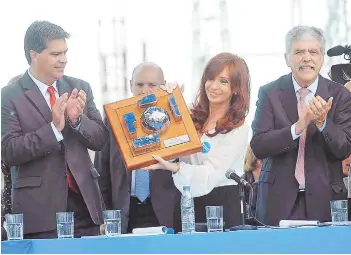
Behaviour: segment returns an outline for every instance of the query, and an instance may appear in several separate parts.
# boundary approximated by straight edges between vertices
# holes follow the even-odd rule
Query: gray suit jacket
[[[293,140],[291,133],[291,125],[298,120],[297,101],[292,81],[292,75],[286,75],[271,83],[260,88],[255,118],[252,125],[253,135],[251,146],[254,153],[257,157],[263,160],[259,183],[256,211],[256,216],[265,223],[277,225],[279,221],[288,218],[296,199],[298,191],[298,184],[294,175],[298,150],[299,139]],[[331,219],[329,201],[335,199],[345,199],[347,194],[345,186],[342,180],[342,160],[348,157],[351,152],[351,93],[341,85],[319,76],[319,82],[316,94],[320,96],[326,101],[333,96],[332,107],[328,114],[325,128],[321,133],[313,123],[308,126],[305,151],[306,207],[308,219],[313,220],[327,221]]]
[[[60,95],[66,92],[70,93],[75,88],[84,90],[87,94],[87,101],[79,130],[75,130],[67,123],[62,133],[64,138],[61,142],[57,141],[51,126],[52,116],[50,108],[36,85],[26,72],[21,79],[3,88],[1,92],[2,99],[1,104],[1,118],[2,122],[1,131],[2,137],[1,146],[2,158],[8,165],[16,167],[12,177],[13,185],[12,204],[14,213],[24,213],[24,233],[32,233],[56,230],[56,212],[66,211],[68,187],[66,175],[67,165],[75,178],[91,216],[95,224],[103,224],[103,218],[102,210],[103,205],[97,179],[99,175],[91,161],[87,149],[95,150],[101,150],[107,141],[108,135],[107,129],[103,123],[99,112],[96,108],[93,99],[93,95],[89,84],[81,80],[66,76],[57,81],[57,85]]]
[[[109,130],[110,134],[109,140],[103,150],[95,154],[95,166],[99,171],[101,175],[99,179],[99,184],[104,200],[107,209],[115,209],[122,210],[122,233],[126,233],[128,226],[131,189],[131,182],[132,172],[126,169],[124,162],[112,131],[107,121],[105,119],[105,123]],[[169,227],[173,227],[174,223],[173,217],[175,200],[177,190],[174,184],[171,172],[163,170],[156,170],[150,172],[150,195],[153,208],[157,218],[160,224]]]

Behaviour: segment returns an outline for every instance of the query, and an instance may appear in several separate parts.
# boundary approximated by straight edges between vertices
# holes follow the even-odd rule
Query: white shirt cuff
[[[295,140],[301,136],[303,132],[299,133],[301,134],[296,135],[296,123],[294,123],[291,127],[291,132],[293,140]]]
[[[323,125],[320,129],[319,127],[319,131],[321,132],[325,129],[326,125],[326,118]]]
[[[74,127],[70,126],[75,130],[78,131],[81,125],[81,121],[78,125],[78,126]]]
[[[51,123],[50,123],[56,138],[58,142],[62,141],[64,138],[61,132],[57,130],[57,129],[53,123],[52,121]]]

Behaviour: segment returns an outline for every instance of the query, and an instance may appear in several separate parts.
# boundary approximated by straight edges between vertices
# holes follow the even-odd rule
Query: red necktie
[[[73,191],[77,193],[79,193],[77,185],[71,173],[68,168],[67,168],[66,172],[67,176],[68,187]],[[53,86],[49,86],[48,89],[48,91],[50,95],[50,101],[51,109],[54,105],[56,100],[55,91]]]

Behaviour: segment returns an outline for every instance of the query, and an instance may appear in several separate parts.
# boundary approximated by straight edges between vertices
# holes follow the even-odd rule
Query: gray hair
[[[326,42],[325,38],[324,33],[321,29],[311,26],[297,26],[293,28],[287,33],[285,41],[286,45],[286,54],[289,55],[291,50],[293,40],[294,41],[302,40],[308,38],[313,38],[318,40],[321,44],[321,49],[320,49],[323,56],[325,53],[325,46]]]
[[[39,53],[47,47],[47,42],[54,40],[70,38],[70,34],[65,31],[64,29],[59,26],[54,24],[47,21],[34,21],[28,28],[25,35],[24,42],[24,46],[25,56],[29,65],[31,62],[30,51],[33,50]]]

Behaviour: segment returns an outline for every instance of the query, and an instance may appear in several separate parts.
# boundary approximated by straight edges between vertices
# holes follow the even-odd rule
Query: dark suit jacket
[[[12,187],[11,180],[11,170],[9,166],[7,166],[1,159],[1,168],[4,179],[4,186],[1,192],[1,240],[7,240],[7,233],[3,225],[5,221],[5,215],[7,214],[11,214],[12,212],[11,199],[11,191]]]
[[[278,224],[280,220],[288,218],[298,194],[298,184],[294,175],[298,151],[299,139],[293,140],[291,133],[291,125],[298,120],[297,101],[292,81],[292,75],[288,74],[275,81],[260,88],[259,93],[255,118],[252,125],[253,135],[251,146],[254,153],[257,157],[263,160],[259,183],[256,212],[256,216],[266,224]],[[320,96],[326,101],[333,96],[332,107],[328,113],[325,129],[321,133],[313,123],[308,126],[305,151],[306,207],[308,219],[313,220],[327,221],[331,219],[329,200],[346,198],[346,189],[342,180],[342,166],[341,161],[349,156],[351,152],[351,93],[341,85],[319,76],[318,88],[315,94]]]
[[[11,168],[4,163],[2,159],[1,161],[1,168],[4,179],[4,186],[2,191],[1,192],[1,226],[3,226],[3,222],[5,221],[5,216],[6,214],[10,214],[12,213],[11,196],[12,183],[11,176]]]
[[[1,148],[2,158],[8,165],[17,166],[12,174],[13,188],[12,199],[13,213],[24,213],[24,233],[31,233],[49,231],[56,229],[56,212],[66,211],[68,187],[66,175],[67,164],[78,185],[94,223],[103,224],[103,216],[102,211],[103,205],[97,179],[99,175],[91,161],[87,149],[95,150],[101,150],[107,141],[108,132],[94,103],[91,89],[88,83],[81,80],[66,76],[57,81],[57,85],[60,95],[66,92],[70,93],[75,88],[84,90],[87,94],[87,102],[82,116],[79,131],[74,130],[66,121],[66,126],[62,132],[64,139],[58,143],[51,126],[52,116],[50,108],[36,85],[26,72],[21,79],[3,88],[1,92],[2,99],[1,104],[2,135]]]
[[[122,210],[122,233],[127,233],[128,222],[129,218],[129,213],[131,190],[131,184],[132,172],[126,169],[124,162],[112,131],[107,121],[105,119],[105,123],[109,130],[110,134],[109,140],[103,150],[95,154],[95,166],[99,171],[101,175],[99,179],[99,184],[104,200],[107,209],[115,209]],[[163,225],[169,227],[173,227],[173,217],[175,197],[177,190],[174,185],[172,176],[170,171],[160,170],[150,171],[150,192],[151,202],[155,213],[160,225]]]

